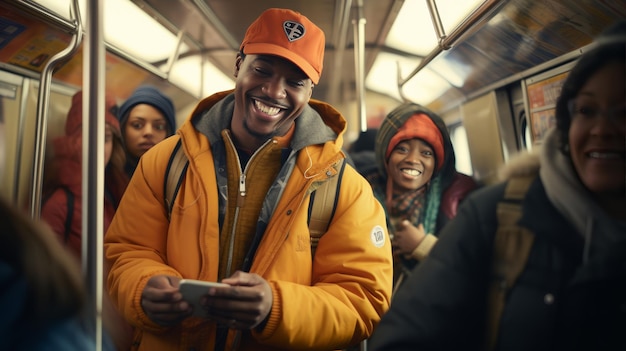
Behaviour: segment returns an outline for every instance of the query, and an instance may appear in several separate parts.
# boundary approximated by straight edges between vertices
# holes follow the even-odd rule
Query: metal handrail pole
[[[366,20],[363,14],[363,0],[357,0],[357,18],[353,20],[354,30],[354,35],[355,71],[357,98],[357,115],[360,121],[360,130],[364,132],[367,128],[367,120],[365,102],[365,84],[364,61],[364,54],[365,46],[364,31]]]
[[[40,219],[44,166],[44,159],[46,143],[49,101],[52,75],[57,66],[72,56],[79,46],[82,40],[82,23],[78,9],[78,0],[74,0],[71,4],[71,11],[75,16],[75,29],[70,44],[66,48],[55,55],[47,62],[42,71],[41,80],[38,91],[37,112],[35,131],[35,139],[34,160],[32,184],[31,190],[30,213],[32,218],[36,219]]]
[[[82,197],[83,201],[82,214],[82,259],[89,301],[88,307],[90,314],[95,320],[95,350],[102,351],[103,331],[102,311],[103,289],[103,251],[104,175],[105,83],[105,51],[103,21],[103,1],[97,0],[88,0],[86,8],[86,15],[89,20],[86,24],[86,35],[83,53],[83,99],[82,114],[83,128],[82,132],[83,140],[82,169]]]

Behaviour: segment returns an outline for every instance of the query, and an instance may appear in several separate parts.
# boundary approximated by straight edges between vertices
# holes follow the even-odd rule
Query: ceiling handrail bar
[[[63,63],[74,54],[80,45],[83,37],[83,28],[82,21],[78,7],[78,0],[73,0],[70,5],[70,16],[74,15],[75,29],[70,42],[68,46],[56,54],[47,62],[42,71],[41,76],[41,82],[38,89],[37,110],[35,133],[35,147],[31,197],[30,206],[30,213],[32,218],[39,219],[41,214],[41,203],[43,183],[44,163],[44,158],[47,132],[48,112],[51,84],[52,75],[59,64]]]
[[[426,66],[443,51],[449,49],[463,41],[466,37],[474,33],[487,23],[493,13],[509,0],[486,0],[470,14],[446,36],[440,39],[437,47],[427,54],[417,67],[405,78],[401,78],[401,72],[399,64],[397,69],[398,89],[400,95],[404,101],[411,101],[403,94],[402,87],[420,71]],[[435,16],[431,12],[431,17]],[[435,28],[437,31],[437,24]]]
[[[193,0],[194,5],[196,6],[208,21],[234,51],[238,51],[240,44],[230,33],[225,27],[213,10],[209,7],[205,1],[201,0]]]
[[[164,72],[168,78],[168,80],[173,66],[178,59],[180,54],[181,47],[183,42],[185,32],[181,30],[177,33],[176,45],[174,50],[168,59]]]
[[[436,0],[428,0],[427,3],[435,31],[438,38],[438,44],[441,49],[446,50],[450,48],[449,46],[445,46],[443,41],[448,36],[446,36],[444,27],[440,17],[438,9],[437,10]]]
[[[49,10],[42,5],[31,0],[15,0],[14,2],[18,4],[22,9],[43,19],[47,23],[51,23],[63,31],[72,34],[76,31],[75,21],[71,20],[68,20]],[[70,7],[72,6],[70,3]]]

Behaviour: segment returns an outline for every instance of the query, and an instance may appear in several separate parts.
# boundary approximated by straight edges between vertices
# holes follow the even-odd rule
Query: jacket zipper
[[[273,140],[269,139],[258,148],[249,159],[243,172],[241,168],[241,162],[235,146],[229,134],[228,141],[234,151],[240,176],[239,177],[239,193],[233,218],[233,223],[231,231],[229,235],[228,256],[226,271],[226,277],[229,277],[232,273],[232,262],[236,229],[236,225],[240,210],[243,206],[247,190],[246,189],[246,174],[248,167],[256,156],[266,145]]]

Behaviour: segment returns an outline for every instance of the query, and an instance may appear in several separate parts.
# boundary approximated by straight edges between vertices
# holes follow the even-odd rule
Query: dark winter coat
[[[523,216],[517,224],[534,232],[535,239],[524,270],[508,296],[501,320],[497,350],[515,351],[520,350],[626,350],[626,339],[623,334],[626,329],[626,237],[599,255],[593,255],[583,264],[585,240],[549,201],[542,181],[538,176],[529,189],[523,201]],[[487,289],[490,278],[494,237],[497,228],[496,205],[502,199],[506,183],[477,191],[465,199],[455,219],[444,228],[437,244],[395,296],[390,311],[385,315],[370,342],[370,350],[483,350],[485,334],[485,312],[487,308]],[[603,236],[603,226],[595,226],[593,235],[600,240]]]

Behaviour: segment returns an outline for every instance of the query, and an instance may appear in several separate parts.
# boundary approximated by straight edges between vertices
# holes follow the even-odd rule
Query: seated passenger
[[[445,223],[456,215],[457,206],[476,185],[472,178],[456,171],[454,151],[447,128],[439,116],[422,106],[410,103],[406,103],[397,107],[386,116],[381,125],[376,136],[375,153],[377,168],[364,175],[372,185],[376,197],[386,209],[387,221],[394,251],[394,263],[395,291],[418,262],[426,257],[437,240],[438,233]]]

